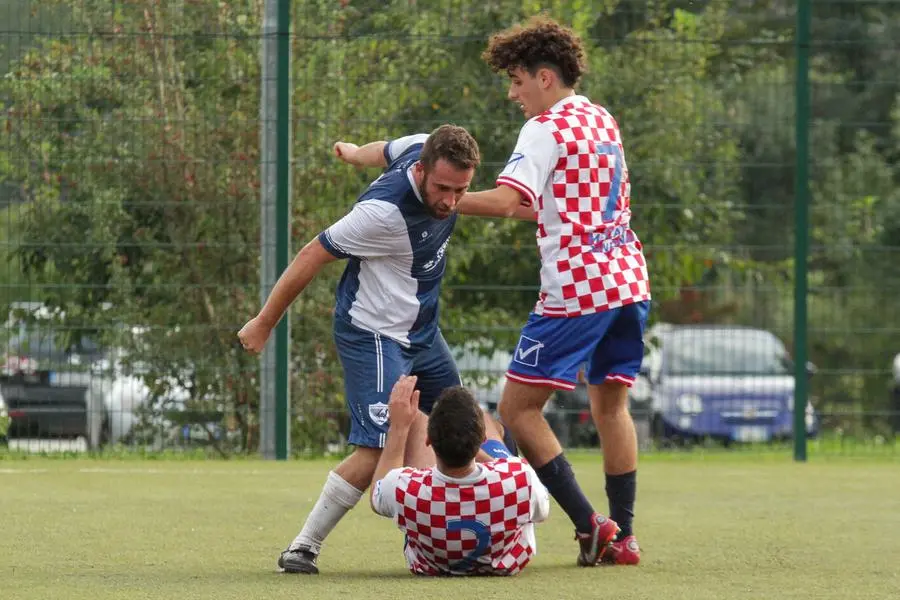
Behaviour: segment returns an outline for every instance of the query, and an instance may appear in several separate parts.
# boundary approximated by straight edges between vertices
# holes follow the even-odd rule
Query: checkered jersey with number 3
[[[410,468],[400,470],[392,483],[392,511],[397,527],[406,534],[405,554],[409,568],[414,573],[424,575],[475,574],[514,575],[524,568],[536,550],[533,529],[534,517],[541,521],[546,515],[536,515],[533,506],[533,486],[540,486],[539,491],[546,497],[546,491],[536,479],[535,473],[518,458],[496,460],[480,465],[481,472],[475,481],[463,483],[444,477],[433,469],[418,470]],[[547,510],[539,507],[538,512]]]

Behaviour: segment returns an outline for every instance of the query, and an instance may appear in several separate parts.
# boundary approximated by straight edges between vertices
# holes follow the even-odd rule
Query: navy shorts
[[[439,330],[430,348],[416,350],[403,347],[397,342],[379,334],[357,328],[341,319],[334,319],[334,337],[344,374],[345,398],[351,418],[349,443],[360,447],[383,448],[389,423],[388,403],[392,387],[402,375],[417,375],[417,388],[420,392],[420,409],[427,414],[442,391],[449,387],[461,385],[460,377],[450,349]]]
[[[639,372],[644,354],[643,335],[650,308],[650,301],[641,301],[610,310],[577,317],[548,317],[531,314],[522,331],[507,372],[507,378],[513,381],[568,390],[574,390],[579,372],[585,365],[588,384],[600,384],[607,380],[615,380],[630,386]]]

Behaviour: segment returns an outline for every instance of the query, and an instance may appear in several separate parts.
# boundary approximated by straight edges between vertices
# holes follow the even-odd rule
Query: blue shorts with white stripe
[[[427,349],[410,349],[389,338],[354,326],[339,317],[334,323],[334,337],[344,374],[345,396],[351,419],[349,443],[360,447],[383,448],[388,427],[388,402],[391,390],[401,375],[414,375],[418,376],[417,388],[420,392],[420,409],[427,414],[443,389],[461,384],[458,371],[449,348],[439,330],[433,344]]]

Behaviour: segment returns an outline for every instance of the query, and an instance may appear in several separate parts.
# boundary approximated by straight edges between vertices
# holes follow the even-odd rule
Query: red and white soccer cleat
[[[581,547],[577,560],[578,566],[587,567],[596,566],[610,546],[610,542],[614,539],[620,530],[616,522],[596,512],[592,517],[592,530],[589,534],[576,532],[576,539]]]
[[[634,535],[630,535],[622,539],[612,542],[602,556],[601,563],[605,565],[638,565],[640,561],[640,547]]]

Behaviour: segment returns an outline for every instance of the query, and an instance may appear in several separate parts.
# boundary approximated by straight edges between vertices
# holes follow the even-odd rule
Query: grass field
[[[301,577],[276,573],[275,558],[297,531],[333,462],[324,460],[278,463],[255,461],[36,459],[0,461],[0,597],[7,599],[161,599],[180,598],[249,599],[422,598],[525,599],[538,598],[691,599],[900,598],[900,463],[894,460],[839,458],[797,465],[782,457],[695,454],[675,457],[653,456],[643,461],[639,474],[638,533],[645,552],[641,567],[581,569],[574,566],[575,545],[568,519],[554,504],[551,520],[538,528],[539,554],[521,576],[505,579],[421,579],[407,574],[401,552],[401,536],[390,521],[377,517],[362,503],[337,528],[320,558],[321,576]],[[573,464],[591,498],[604,498],[597,455],[574,455]]]

